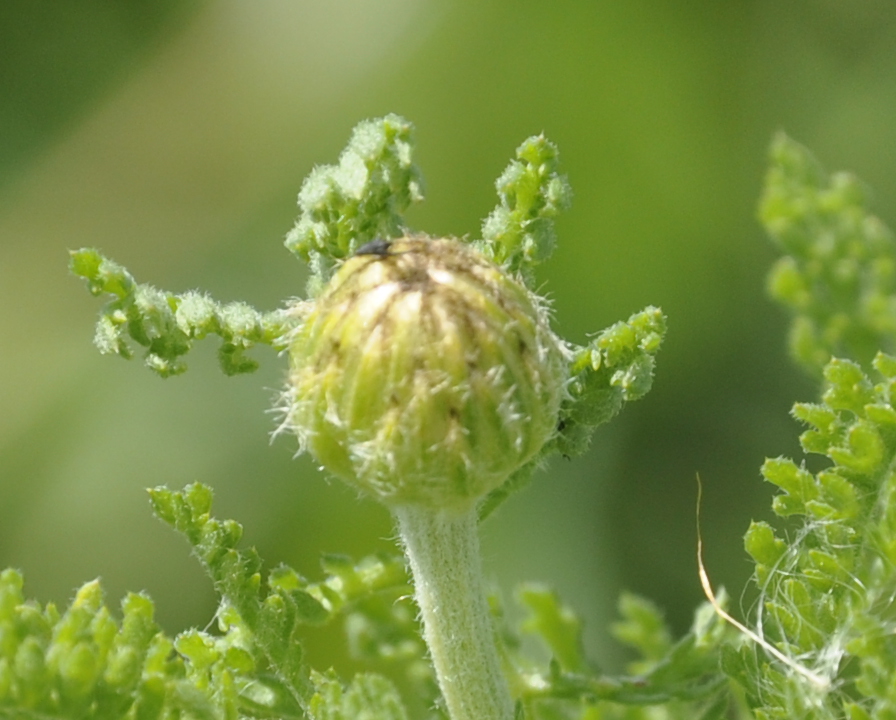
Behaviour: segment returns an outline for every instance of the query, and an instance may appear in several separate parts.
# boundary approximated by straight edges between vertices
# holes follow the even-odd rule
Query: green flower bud
[[[307,449],[327,470],[390,505],[416,504],[434,508],[467,509],[533,457],[556,432],[558,411],[568,375],[564,345],[551,331],[543,301],[467,244],[457,240],[405,237],[390,242],[374,240],[343,264],[318,298],[299,307],[305,317],[289,341],[291,367],[286,398],[287,426],[297,433],[302,449]]]

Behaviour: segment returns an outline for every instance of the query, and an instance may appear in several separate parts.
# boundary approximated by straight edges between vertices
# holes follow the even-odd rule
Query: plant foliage
[[[126,269],[93,249],[86,248],[71,252],[70,266],[73,273],[85,279],[91,294],[112,296],[101,312],[96,328],[94,343],[102,354],[118,354],[124,358],[132,357],[131,341],[145,347],[145,365],[162,377],[180,374],[188,369],[183,357],[192,349],[193,341],[214,333],[223,339],[218,354],[221,367],[227,376],[257,370],[258,363],[244,355],[245,351],[258,343],[277,346],[290,328],[290,317],[282,310],[264,314],[241,302],[221,304],[201,293],[193,291],[177,294],[161,291],[147,284],[138,284]]]
[[[824,382],[818,402],[796,403],[792,414],[807,427],[800,438],[804,452],[822,460],[767,459],[761,472],[780,491],[772,503],[782,527],[754,521],[744,539],[760,594],[748,637],[726,624],[710,603],[699,607],[687,635],[675,641],[657,608],[642,598],[623,594],[612,634],[637,654],[624,676],[607,675],[583,654],[580,619],[548,587],[524,585],[516,598],[526,614],[517,628],[507,621],[499,597],[490,600],[518,717],[530,720],[709,720],[734,717],[870,720],[896,718],[896,614],[896,355],[896,256],[891,236],[879,220],[868,215],[858,181],[846,174],[827,176],[807,151],[781,134],[775,139],[760,214],[770,236],[785,253],[770,275],[770,293],[795,314],[790,346],[796,359]],[[445,717],[420,635],[404,562],[400,557],[323,557],[323,578],[312,582],[284,565],[266,572],[255,550],[240,547],[241,526],[211,516],[212,490],[196,483],[177,493],[162,487],[149,491],[154,513],[186,538],[220,598],[214,629],[165,636],[153,620],[153,603],[142,594],[127,595],[118,618],[106,605],[98,581],[85,584],[65,610],[24,599],[22,574],[9,569],[0,574],[0,718],[227,719],[238,717],[395,720]],[[420,176],[412,160],[412,126],[395,115],[359,125],[338,165],[316,168],[300,192],[301,216],[286,245],[311,265],[310,295],[317,293],[340,260],[368,243],[403,232],[402,212],[422,197]],[[183,371],[191,342],[212,333],[222,337],[221,366],[228,375],[255,369],[244,352],[257,343],[280,348],[301,317],[288,309],[263,314],[240,303],[220,304],[198,293],[171,294],[137,283],[122,267],[90,249],[72,253],[72,271],[86,279],[91,293],[111,296],[98,321],[96,342],[101,351],[130,357],[132,341],[145,348],[147,366],[164,377]],[[552,453],[577,454],[586,449],[590,431],[649,390],[666,323],[661,311],[651,307],[599,333],[586,347],[569,346],[570,378],[557,433],[539,457],[488,498],[479,513],[483,518],[529,477],[533,467]],[[480,250],[531,284],[533,269],[553,248],[553,217],[569,203],[570,190],[557,171],[557,149],[541,136],[527,139],[497,183],[499,203],[484,223]],[[352,656],[372,669],[351,678],[309,665],[301,642],[307,627],[343,622]],[[526,636],[540,639],[541,656],[530,655]]]
[[[760,206],[760,218],[773,241],[784,254],[771,271],[768,283],[771,295],[794,313],[794,319],[790,335],[790,351],[800,364],[818,375],[832,357],[852,358],[867,370],[878,351],[896,353],[896,257],[892,235],[880,220],[867,212],[866,192],[855,176],[844,172],[827,175],[810,153],[782,133],[772,143],[771,162]]]
[[[769,233],[789,253],[773,269],[770,286],[774,295],[795,312],[791,345],[798,360],[811,372],[822,367],[823,389],[819,403],[796,403],[792,415],[809,428],[799,437],[804,452],[826,459],[817,472],[784,457],[766,460],[762,475],[782,492],[774,498],[773,509],[778,516],[791,519],[786,534],[763,522],[753,522],[745,538],[745,547],[756,563],[755,580],[761,593],[754,620],[756,631],[791,660],[785,664],[748,645],[723,652],[724,669],[743,686],[756,718],[848,718],[855,720],[896,717],[896,638],[892,604],[896,583],[896,474],[896,358],[870,348],[892,348],[896,340],[892,276],[895,261],[893,241],[879,220],[866,214],[857,181],[846,173],[827,177],[805,149],[781,134],[775,141],[761,213]]]
[[[261,561],[254,550],[237,547],[243,530],[234,520],[217,521],[211,514],[212,491],[196,483],[177,493],[162,487],[149,491],[155,513],[185,537],[220,595],[216,631],[187,630],[172,638],[165,636],[153,620],[153,603],[144,595],[129,595],[123,602],[120,622],[105,605],[98,580],[85,584],[64,612],[23,599],[21,574],[7,569],[0,577],[0,718],[194,718],[224,720],[236,717],[399,720],[409,717],[393,683],[382,675],[367,672],[345,682],[333,671],[314,671],[303,658],[302,629],[343,620],[354,655],[360,660],[385,660],[400,680],[420,693],[416,704],[432,708],[436,689],[426,669],[425,653],[408,600],[409,585],[401,557],[369,557],[356,564],[344,557],[328,556],[323,559],[324,579],[312,583],[285,566],[275,567],[263,582]],[[640,705],[670,703],[669,720],[695,717],[693,709],[717,706],[724,683],[713,651],[725,628],[706,606],[698,612],[692,632],[674,643],[657,610],[647,602],[626,595],[619,606],[623,618],[615,634],[643,655],[630,676],[612,677],[599,672],[582,654],[580,620],[547,588],[528,586],[520,591],[520,602],[529,611],[521,630],[506,629],[503,645],[526,718],[638,718]],[[540,636],[552,659],[538,664],[521,654],[521,634]]]

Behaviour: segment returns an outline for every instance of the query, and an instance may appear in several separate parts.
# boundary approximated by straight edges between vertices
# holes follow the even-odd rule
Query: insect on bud
[[[542,301],[467,244],[457,240],[403,237],[390,242],[378,240],[364,246],[344,263],[306,313],[290,344],[290,374],[286,394],[288,426],[296,432],[301,443],[327,470],[391,506],[410,504],[464,511],[505,481],[510,474],[532,458],[553,435],[568,372],[562,344],[550,329]]]

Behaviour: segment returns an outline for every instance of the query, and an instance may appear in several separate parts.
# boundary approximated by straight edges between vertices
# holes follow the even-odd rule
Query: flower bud
[[[456,240],[408,237],[368,244],[341,266],[319,297],[305,308],[305,318],[289,342],[291,367],[286,394],[287,426],[296,432],[302,445],[329,471],[389,505],[416,504],[437,508],[466,510],[534,456],[556,431],[558,411],[568,372],[563,343],[552,333],[542,301],[465,243]]]

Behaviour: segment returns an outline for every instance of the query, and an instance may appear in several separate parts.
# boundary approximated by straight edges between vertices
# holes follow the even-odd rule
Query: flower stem
[[[424,635],[451,720],[512,720],[513,706],[506,680],[501,669],[494,630],[483,586],[475,507],[460,514],[413,505],[403,505],[393,509],[414,579],[416,598],[423,619]]]

